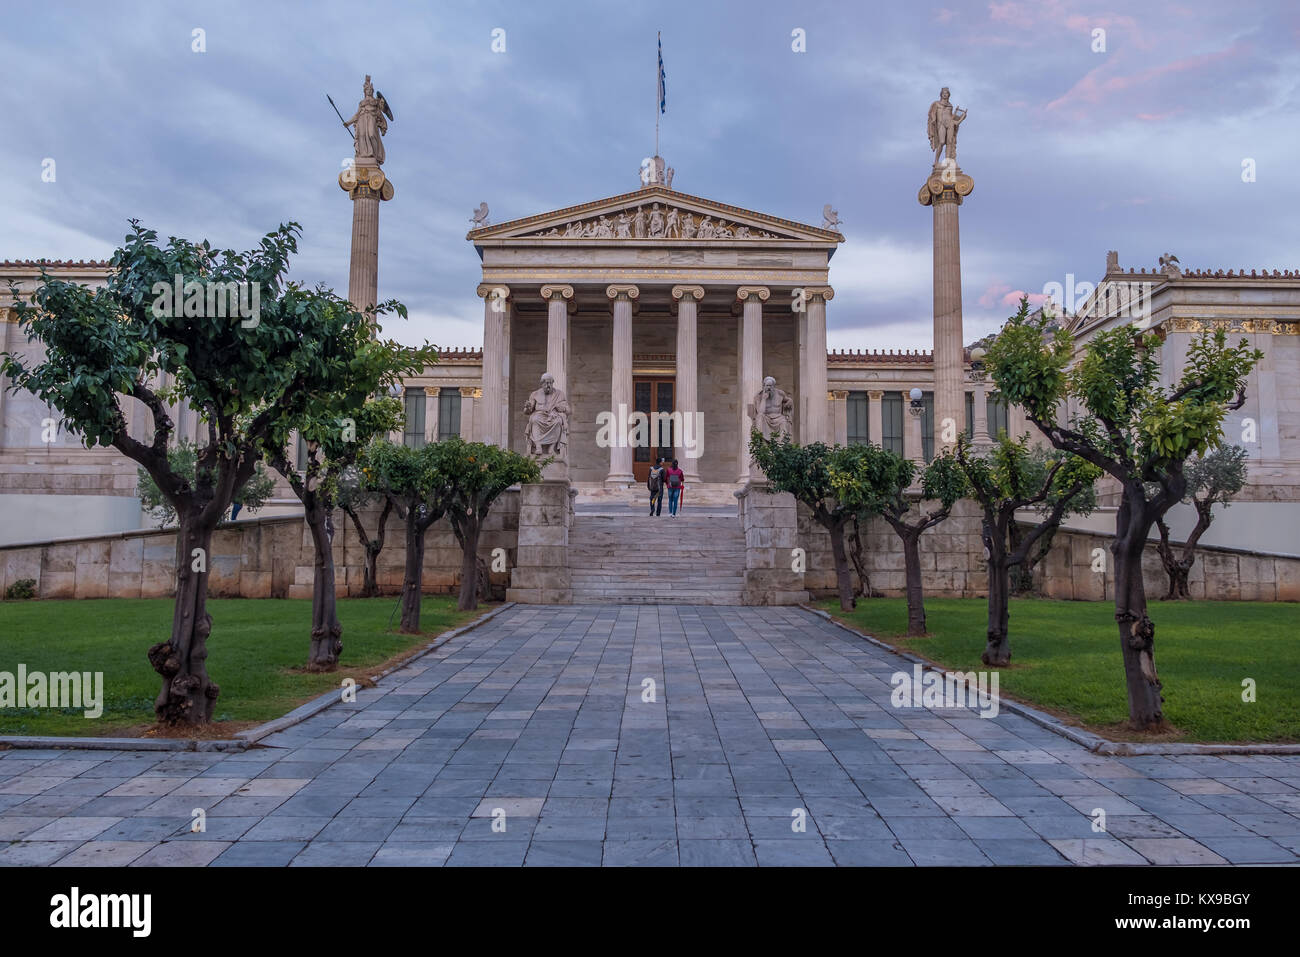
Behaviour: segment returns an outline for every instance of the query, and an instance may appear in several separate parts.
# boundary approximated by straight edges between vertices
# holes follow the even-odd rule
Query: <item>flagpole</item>
[[[655,110],[656,120],[655,151],[654,155],[657,157],[659,153],[660,113],[660,94],[659,90],[660,84],[659,70],[660,68],[659,64],[661,55],[658,51],[660,47],[657,47],[656,82],[656,101]],[[661,47],[661,31],[657,33],[657,42]]]

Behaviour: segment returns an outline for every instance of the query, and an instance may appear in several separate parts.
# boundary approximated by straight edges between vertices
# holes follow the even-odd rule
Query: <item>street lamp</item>
[[[923,394],[921,388],[913,386],[909,392],[910,403],[909,408],[910,413],[915,417],[920,417],[924,411]]]
[[[986,377],[985,362],[986,351],[981,347],[978,346],[971,350],[971,379],[976,382],[980,382],[984,381]]]

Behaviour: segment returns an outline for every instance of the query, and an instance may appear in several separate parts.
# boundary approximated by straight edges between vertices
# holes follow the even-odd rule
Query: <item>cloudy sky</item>
[[[381,211],[380,296],[405,301],[413,318],[386,330],[403,340],[476,347],[482,341],[477,256],[464,238],[472,208],[485,199],[498,222],[625,192],[637,186],[640,160],[653,152],[657,31],[662,31],[669,97],[660,144],[682,191],[816,225],[827,201],[839,211],[847,239],[831,262],[830,346],[838,348],[929,348],[931,319],[931,213],[914,198],[930,167],[924,114],[943,84],[971,115],[961,129],[960,163],[977,185],[961,211],[966,340],[997,328],[1022,290],[1038,294],[1046,283],[1100,279],[1107,249],[1117,249],[1123,266],[1154,267],[1160,253],[1175,252],[1185,268],[1300,268],[1300,231],[1288,180],[1300,149],[1300,6],[1292,2],[1063,2],[777,2],[750,0],[632,3],[517,0],[513,2],[153,2],[51,2],[9,10],[0,39],[5,75],[0,98],[8,128],[0,152],[0,258],[108,258],[134,216],[158,231],[242,249],[284,220],[305,228],[294,276],[346,292],[351,209],[335,178],[352,145],[324,96],[352,115],[367,71],[394,108],[385,167],[397,194]],[[792,50],[795,29],[806,35],[806,53]],[[504,30],[505,52],[493,52],[493,31]]]

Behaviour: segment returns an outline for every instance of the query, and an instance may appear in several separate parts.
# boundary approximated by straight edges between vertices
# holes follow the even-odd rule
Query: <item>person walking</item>
[[[661,515],[664,483],[664,460],[661,456],[650,469],[647,484],[650,495],[650,516]]]
[[[668,493],[670,516],[677,516],[679,501],[684,488],[684,472],[679,466],[678,459],[673,459],[671,466],[665,470],[665,481]]]

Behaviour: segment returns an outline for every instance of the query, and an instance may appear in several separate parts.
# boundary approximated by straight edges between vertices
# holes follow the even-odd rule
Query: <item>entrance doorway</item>
[[[637,482],[643,485],[648,479],[649,471],[654,461],[661,456],[672,459],[676,438],[671,420],[665,419],[656,424],[653,416],[654,412],[670,413],[674,411],[675,379],[663,377],[634,377],[634,411],[644,413],[650,420],[649,446],[638,446],[633,448],[633,473]]]

